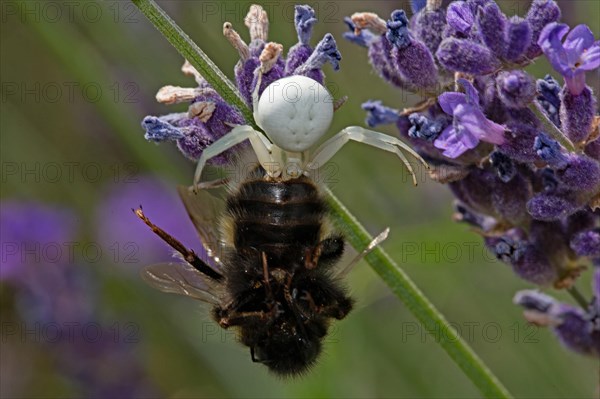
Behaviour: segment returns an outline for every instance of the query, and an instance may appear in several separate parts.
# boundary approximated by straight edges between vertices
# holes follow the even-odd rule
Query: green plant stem
[[[583,309],[587,311],[588,309],[589,303],[577,288],[577,287],[573,286],[573,287],[567,289],[568,292],[573,298]]]
[[[435,334],[436,340],[454,361],[480,390],[487,398],[511,397],[510,393],[506,389],[471,348],[449,324],[445,318],[427,298],[398,264],[379,246],[366,256],[366,260],[374,270],[385,281],[392,291],[421,323],[428,332]],[[337,224],[344,229],[345,235],[354,248],[361,250],[371,242],[372,238],[360,223],[330,191],[326,188],[327,198]]]
[[[438,341],[442,347],[467,376],[487,398],[508,398],[512,396],[468,345],[448,323],[442,315],[417,287],[403,270],[380,248],[377,248],[365,258],[371,266],[428,331],[444,331]],[[167,39],[203,76],[224,99],[236,105],[252,122],[252,114],[233,85],[218,68],[160,8],[153,0],[131,0]],[[328,201],[331,205],[333,216],[347,234],[349,241],[360,252],[372,239],[366,231],[333,194],[327,189]]]
[[[546,115],[535,102],[529,105],[529,108],[538,118],[541,121],[546,133],[548,133],[551,137],[557,141],[570,152],[575,152],[576,150],[575,146],[554,124]]]

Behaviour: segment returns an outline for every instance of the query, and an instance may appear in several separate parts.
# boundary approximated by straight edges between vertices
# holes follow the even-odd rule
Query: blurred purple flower
[[[174,185],[157,178],[146,176],[140,176],[137,182],[123,183],[108,189],[103,195],[96,212],[97,237],[104,247],[115,249],[113,253],[120,256],[113,261],[121,264],[126,268],[136,269],[147,264],[172,260],[173,250],[136,218],[131,209],[142,205],[147,216],[156,224],[171,234],[189,248],[193,249],[201,256],[205,255],[197,233],[178,195]]]
[[[53,265],[58,267],[68,258],[62,254],[67,251],[67,244],[75,239],[77,218],[71,211],[61,207],[55,207],[37,202],[29,201],[5,200],[0,203],[0,238],[2,257],[0,265],[0,280],[9,280],[22,278],[26,275],[28,267],[34,265],[42,266],[45,261],[51,260]],[[44,249],[54,252],[49,256],[41,256]]]
[[[595,320],[595,305],[591,303],[588,311],[558,302],[553,298],[538,291],[530,290],[524,290],[517,293],[514,298],[515,303],[525,308],[524,314],[526,319],[534,324],[553,328],[556,335],[564,346],[571,350],[582,354],[600,357],[600,329]],[[598,292],[598,286],[594,286],[594,291]],[[594,284],[599,284],[596,276]]]
[[[578,25],[567,35],[569,28],[566,24],[551,23],[544,28],[539,38],[538,43],[555,70],[559,72],[564,77],[568,88],[573,95],[579,95],[585,87],[585,72],[593,70],[600,67],[600,41],[594,42],[594,36],[590,29],[585,25]],[[567,36],[563,44],[562,40],[565,35]]]
[[[443,93],[439,98],[439,103],[443,110],[449,115],[453,116],[454,120],[452,125],[447,127],[434,142],[435,147],[444,150],[443,155],[449,158],[457,158],[468,150],[474,148],[482,141],[499,145],[504,143],[504,127],[487,119],[483,113],[479,104],[479,96],[476,90],[471,83],[464,79],[459,79],[458,82],[465,88],[466,94],[455,92]]]

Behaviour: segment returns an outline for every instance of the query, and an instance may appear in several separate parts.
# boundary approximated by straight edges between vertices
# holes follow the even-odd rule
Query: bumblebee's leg
[[[400,149],[407,151],[416,158],[428,168],[427,164],[423,158],[411,148],[399,139],[382,133],[366,129],[356,126],[352,126],[344,129],[321,145],[315,152],[311,160],[307,166],[307,169],[317,169],[331,159],[348,141],[352,140],[373,146],[390,152],[394,152],[403,162],[411,174],[413,179],[413,183],[417,186],[417,180],[412,167],[405,156]]]
[[[252,319],[259,321],[264,322],[269,319],[270,313],[262,311],[240,312],[234,311],[227,315],[222,317],[217,321],[222,328],[226,328],[243,324]]]
[[[137,216],[156,234],[168,244],[182,255],[185,261],[192,265],[197,270],[207,276],[218,281],[224,277],[212,268],[198,257],[193,250],[186,248],[182,243],[149,220],[145,215],[140,205],[139,209],[132,209]]]
[[[212,144],[203,151],[197,165],[194,177],[194,187],[198,188],[203,168],[208,160],[220,154],[248,138],[254,150],[261,165],[265,165],[272,164],[272,159],[270,153],[270,143],[266,137],[261,137],[263,134],[255,130],[251,126],[245,125],[240,125],[234,127],[231,131]]]
[[[388,236],[390,230],[388,226],[382,233],[381,233],[371,241],[367,247],[360,253],[355,256],[347,265],[342,268],[336,273],[336,277],[340,278],[345,276],[354,266],[368,254],[378,245],[384,241]]]

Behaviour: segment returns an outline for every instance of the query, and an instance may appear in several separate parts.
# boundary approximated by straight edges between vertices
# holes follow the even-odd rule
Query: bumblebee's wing
[[[336,270],[335,276],[341,278],[347,275],[358,262],[359,262],[377,246],[383,242],[388,236],[390,229],[388,227],[371,241],[367,247],[362,251],[358,253],[348,244],[346,249],[350,249],[351,250],[345,253],[347,254],[342,260],[346,262],[341,267]],[[353,256],[348,259],[348,252],[352,253]]]
[[[221,270],[221,259],[220,261],[221,250],[219,230],[219,219],[225,209],[224,194],[225,196],[225,188],[221,187],[216,189],[202,189],[195,192],[189,187],[179,186],[178,191],[186,210],[200,237],[202,243],[208,255],[214,263],[217,268]]]
[[[190,265],[186,263],[164,263],[147,266],[141,272],[142,279],[151,286],[163,292],[177,294],[190,297],[195,299],[215,305],[219,304],[220,288],[219,284],[214,282],[210,282],[198,271]]]

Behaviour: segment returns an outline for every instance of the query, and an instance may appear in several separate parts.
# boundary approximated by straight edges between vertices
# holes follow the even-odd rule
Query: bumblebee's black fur
[[[327,215],[328,209],[315,184],[305,177],[284,181],[278,181],[257,177],[242,183],[227,201],[226,218],[230,218],[233,229],[234,248],[225,252],[223,258],[223,284],[232,301],[214,309],[213,316],[222,327],[237,326],[241,331],[241,342],[249,347],[254,361],[264,363],[272,371],[281,375],[299,374],[307,370],[316,360],[321,350],[321,343],[326,334],[330,320],[344,318],[352,308],[352,301],[335,277],[331,267],[342,257],[345,242],[340,235],[323,236],[323,222]]]

